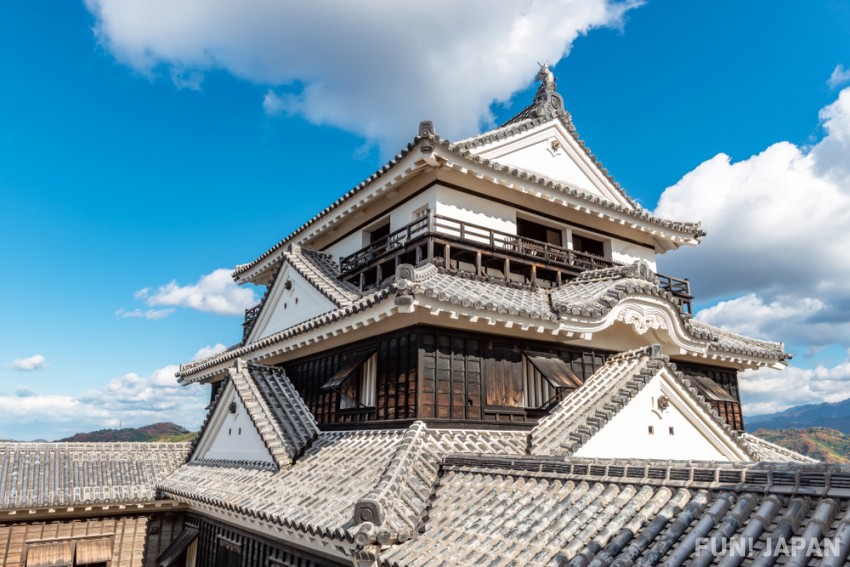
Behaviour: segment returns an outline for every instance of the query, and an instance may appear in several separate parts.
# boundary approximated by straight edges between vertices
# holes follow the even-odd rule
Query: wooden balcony
[[[550,288],[558,286],[587,270],[612,267],[620,264],[609,259],[481,226],[432,213],[424,216],[340,260],[340,278],[356,286],[362,291],[375,287],[394,273],[397,266],[403,263],[418,265],[427,262],[434,262],[453,271],[462,271],[514,284]],[[688,280],[658,274],[661,287],[671,292],[685,309],[690,313],[692,297]]]

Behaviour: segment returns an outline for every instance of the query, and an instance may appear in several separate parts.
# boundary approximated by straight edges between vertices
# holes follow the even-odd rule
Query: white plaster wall
[[[413,221],[413,212],[423,207],[427,207],[432,211],[436,210],[437,198],[437,187],[432,187],[413,198],[401,204],[390,213],[390,230],[394,231],[403,227],[409,224]]]
[[[325,296],[287,263],[275,282],[275,286],[252,335],[252,341],[268,336],[336,308],[336,305]],[[292,283],[291,289],[286,290],[284,284],[288,278]]]
[[[656,256],[653,249],[616,239],[611,239],[612,258],[614,261],[631,264],[639,260],[645,260],[650,266],[653,271],[656,271]]]
[[[491,201],[483,197],[460,192],[446,187],[437,186],[437,194],[436,213],[454,219],[511,234],[516,234],[516,210],[512,207],[496,202]],[[471,236],[467,235],[467,237],[474,240]]]
[[[574,150],[570,148],[565,148],[566,144],[560,137],[556,137],[554,133],[545,139],[536,142],[503,155],[494,156],[495,160],[504,165],[509,165],[542,175],[553,180],[565,182],[595,195],[604,196],[600,190],[569,154]],[[559,148],[552,150],[552,141],[557,141]]]
[[[233,393],[227,401],[218,407],[224,411],[223,418],[220,422],[220,426],[202,458],[208,459],[247,460],[252,461],[273,462],[272,457],[256,429],[239,397],[235,395],[235,391],[231,390]],[[230,413],[227,409],[231,401],[236,401],[236,413]]]
[[[665,412],[657,412],[656,400],[663,394],[661,387],[663,379],[659,373],[600,431],[575,453],[576,457],[601,458],[675,459],[720,460],[730,460],[702,434],[673,404]],[[648,432],[649,425],[654,427],[654,435]],[[674,435],[669,433],[669,427],[674,427]]]
[[[324,251],[333,255],[337,262],[343,257],[353,254],[363,247],[363,240],[362,231],[358,230],[329,247],[327,247]]]
[[[374,220],[376,222],[390,216],[390,230],[394,231],[412,222],[413,218],[413,212],[422,207],[427,206],[433,211],[436,207],[436,188],[432,188],[401,204],[387,214],[378,215]],[[338,262],[343,257],[353,254],[363,248],[367,242],[366,234],[374,223],[369,223],[364,227],[359,229],[338,242],[327,248],[323,251],[331,253]]]

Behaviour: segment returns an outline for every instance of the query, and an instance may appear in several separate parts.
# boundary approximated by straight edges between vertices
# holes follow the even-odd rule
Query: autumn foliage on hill
[[[825,427],[812,427],[801,429],[759,429],[753,434],[768,441],[798,452],[804,455],[829,463],[850,463],[850,435]]]

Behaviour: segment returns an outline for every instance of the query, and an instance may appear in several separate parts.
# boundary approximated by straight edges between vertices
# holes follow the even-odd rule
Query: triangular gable
[[[649,347],[614,356],[578,390],[561,402],[530,433],[530,445],[532,454],[554,454],[590,458],[679,459],[744,461],[757,460],[757,456],[737,434],[714,413],[706,402],[669,363],[657,344]]]
[[[238,394],[232,382],[228,380],[219,396],[202,431],[193,455],[190,461],[230,461],[249,462],[274,466],[275,461]]]
[[[290,465],[319,434],[315,419],[281,368],[250,364],[237,360],[236,365],[228,370],[228,379],[221,394],[217,397],[207,422],[202,429],[192,460],[246,461],[281,466]]]
[[[266,337],[339,307],[326,295],[295,268],[289,258],[285,258],[263,302],[252,328],[246,337],[246,344]]]
[[[482,158],[540,175],[549,179],[567,184],[585,192],[599,197],[626,208],[633,209],[633,205],[610,180],[608,176],[586,152],[572,133],[556,117],[549,121],[535,127],[524,129],[512,136],[498,137],[484,145],[470,148],[471,152]]]

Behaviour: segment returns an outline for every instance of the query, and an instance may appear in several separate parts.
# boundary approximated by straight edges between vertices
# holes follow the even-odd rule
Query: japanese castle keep
[[[745,433],[738,387],[738,371],[786,365],[784,346],[715,328],[692,318],[689,280],[657,273],[656,255],[699,244],[701,225],[656,217],[629,198],[578,136],[550,71],[543,65],[532,104],[497,129],[459,142],[444,141],[430,122],[421,122],[417,137],[391,161],[251,262],[235,267],[235,281],[265,286],[262,302],[245,313],[242,343],[207,358],[180,366],[179,382],[212,384],[212,404],[197,441],[188,444],[5,444],[2,451],[0,549],[5,565],[36,567],[69,565],[193,567],[554,565],[580,567],[618,565],[845,565],[850,551],[850,468],[816,462]],[[793,539],[804,544],[777,550],[775,543]],[[703,543],[717,547],[736,542],[716,557]]]

